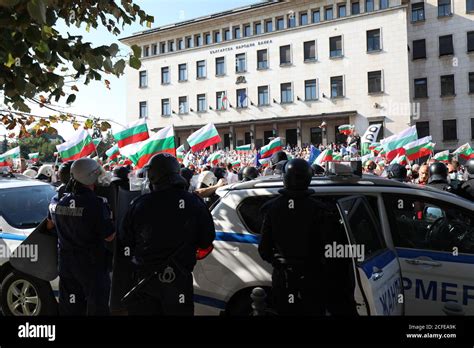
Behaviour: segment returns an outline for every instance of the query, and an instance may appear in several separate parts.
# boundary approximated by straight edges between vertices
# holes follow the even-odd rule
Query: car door
[[[346,248],[352,260],[356,283],[354,297],[357,304],[359,315],[403,315],[403,295],[402,282],[399,264],[394,251],[388,248],[384,240],[380,225],[366,198],[362,196],[351,196],[337,200],[338,209],[346,232],[348,244],[340,248]]]
[[[406,315],[474,315],[474,213],[462,207],[440,200],[419,195],[384,194],[384,201],[389,219],[393,239],[400,262],[406,299]]]

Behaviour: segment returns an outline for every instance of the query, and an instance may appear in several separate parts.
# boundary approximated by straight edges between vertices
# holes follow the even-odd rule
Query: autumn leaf
[[[78,92],[79,90],[77,86],[75,85],[74,85],[70,88],[73,90]]]

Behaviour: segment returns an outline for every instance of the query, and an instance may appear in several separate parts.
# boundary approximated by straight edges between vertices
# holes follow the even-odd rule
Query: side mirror
[[[425,207],[423,213],[423,217],[426,221],[433,222],[440,218],[443,218],[444,216],[443,211],[439,208],[431,206],[427,206],[429,207]]]

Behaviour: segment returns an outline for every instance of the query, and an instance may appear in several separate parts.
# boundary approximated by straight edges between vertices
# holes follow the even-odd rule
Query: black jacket
[[[472,201],[474,201],[474,178],[468,180],[462,184],[461,189],[463,193],[463,197]]]

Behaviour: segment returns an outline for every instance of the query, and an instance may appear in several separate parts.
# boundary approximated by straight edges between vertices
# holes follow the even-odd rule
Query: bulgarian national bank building
[[[398,0],[347,0],[343,2],[332,0],[315,1],[295,0],[283,2],[265,2],[141,32],[121,40],[125,44],[142,46],[142,68],[138,71],[127,68],[127,112],[128,122],[146,116],[151,129],[174,125],[178,140],[181,144],[194,131],[211,122],[215,124],[223,140],[221,147],[233,148],[238,145],[253,143],[257,148],[267,143],[271,137],[280,136],[289,144],[296,145],[329,143],[343,140],[337,130],[340,125],[353,123],[360,134],[371,124],[382,123],[383,127],[380,137],[392,135],[414,123],[414,111],[410,103],[410,86],[407,26],[407,5]]]

